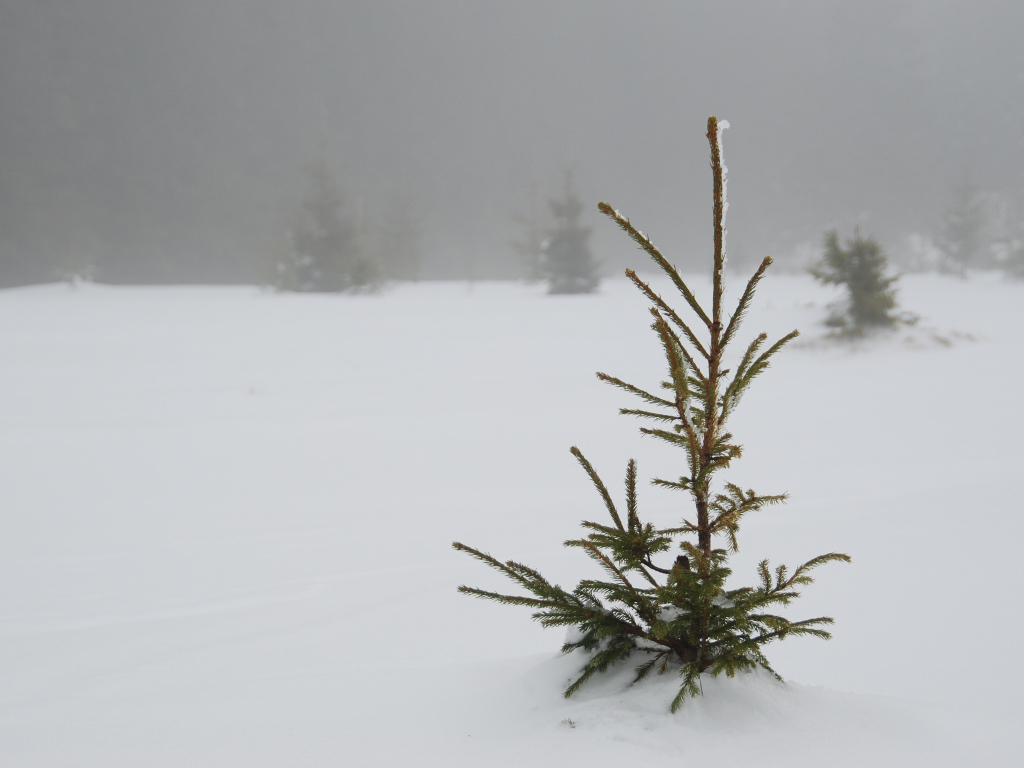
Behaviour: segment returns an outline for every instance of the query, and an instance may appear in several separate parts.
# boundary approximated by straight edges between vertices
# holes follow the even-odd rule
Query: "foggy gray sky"
[[[529,2],[324,2],[320,0],[67,0],[4,0],[0,7],[0,284],[50,279],[61,264],[96,263],[100,280],[252,282],[254,255],[295,203],[304,182],[300,171],[325,135],[343,187],[372,228],[398,190],[409,191],[425,217],[429,275],[515,276],[512,214],[526,209],[531,180],[546,194],[556,192],[564,169],[575,165],[579,191],[590,209],[603,198],[625,212],[677,263],[706,256],[710,239],[710,180],[703,128],[709,113],[731,121],[724,143],[730,172],[729,246],[738,260],[785,254],[835,225],[849,232],[856,222],[892,249],[907,232],[932,230],[955,182],[967,173],[980,189],[1019,199],[1024,188],[1024,4],[1017,2]],[[639,261],[629,244],[593,212],[595,254],[611,268]]]

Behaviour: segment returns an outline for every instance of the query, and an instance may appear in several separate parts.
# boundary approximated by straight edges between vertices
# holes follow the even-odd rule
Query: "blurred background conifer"
[[[535,283],[544,278],[544,266],[545,250],[550,222],[539,206],[538,185],[534,181],[529,188],[527,213],[513,215],[512,220],[520,229],[519,237],[509,243],[518,256],[524,278],[530,283]]]
[[[600,283],[599,265],[594,258],[589,243],[592,229],[581,225],[580,220],[584,207],[573,188],[572,171],[566,171],[562,199],[552,199],[548,202],[555,222],[544,246],[543,270],[549,284],[549,293],[557,294],[593,293]]]
[[[312,292],[337,292],[367,289],[378,283],[381,276],[378,264],[368,256],[363,229],[361,211],[350,212],[344,208],[345,196],[328,164],[326,141],[322,141],[317,157],[304,168],[307,178],[307,187],[286,231],[286,243],[275,251],[272,267],[267,276],[272,285],[281,290]]]
[[[393,195],[380,227],[379,256],[380,265],[385,277],[392,280],[409,281],[419,280],[422,276],[424,220],[417,212],[415,201],[411,192],[404,187]]]
[[[985,239],[987,213],[985,197],[970,180],[965,178],[954,188],[951,201],[941,215],[937,245],[943,257],[940,267],[943,271],[951,272],[963,276],[968,269],[990,266]]]
[[[847,294],[824,323],[837,330],[837,335],[847,337],[864,335],[867,331],[894,327],[901,322],[913,322],[913,315],[896,312],[897,306],[895,285],[899,277],[887,275],[888,260],[878,242],[873,238],[864,238],[857,229],[853,237],[847,240],[845,248],[840,244],[837,230],[825,233],[823,258],[809,271],[817,280],[826,285],[844,286]]]

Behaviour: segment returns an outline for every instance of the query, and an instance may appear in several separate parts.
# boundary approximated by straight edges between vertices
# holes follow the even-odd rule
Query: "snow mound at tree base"
[[[1013,756],[1005,752],[1006,737],[995,738],[999,725],[977,714],[887,697],[850,694],[778,681],[763,671],[703,680],[704,697],[687,701],[675,715],[667,711],[680,679],[670,671],[631,686],[633,671],[625,665],[593,680],[567,701],[562,695],[566,682],[580,666],[580,658],[559,655],[478,667],[470,678],[448,684],[460,686],[459,702],[430,727],[433,744],[418,743],[420,765],[575,765],[608,766],[663,763],[691,766],[952,766],[1013,764]],[[378,759],[412,759],[411,745],[391,744],[388,758],[376,752]]]

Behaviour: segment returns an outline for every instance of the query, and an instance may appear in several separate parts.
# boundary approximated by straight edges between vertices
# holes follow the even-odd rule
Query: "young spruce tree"
[[[872,330],[891,328],[900,323],[909,323],[915,321],[912,315],[896,313],[896,288],[897,276],[886,276],[888,260],[875,238],[863,238],[857,230],[853,238],[848,240],[845,249],[840,245],[837,230],[825,234],[824,251],[821,261],[810,270],[812,275],[823,284],[842,285],[847,289],[847,299],[825,321],[826,325],[837,329],[837,335],[841,337],[859,337]]]
[[[402,189],[392,197],[389,209],[383,219],[380,234],[380,262],[384,275],[391,280],[415,281],[420,279],[423,256],[423,243],[424,225],[423,218],[416,213],[413,196],[408,190]]]
[[[759,667],[775,674],[764,654],[763,646],[791,635],[831,636],[823,627],[834,621],[824,616],[794,622],[772,611],[789,604],[812,579],[810,570],[829,561],[850,561],[846,554],[831,553],[815,557],[791,571],[783,564],[771,570],[768,559],[760,562],[755,586],[728,588],[729,555],[738,549],[738,531],[743,515],[784,501],[785,495],[762,495],[729,482],[713,482],[742,451],[725,427],[745,391],[785,344],[798,335],[795,330],[765,349],[766,334],[759,334],[729,370],[725,366],[725,353],[735,338],[759,282],[773,260],[767,256],[748,282],[731,317],[723,317],[726,197],[720,126],[714,116],[707,121],[714,183],[713,201],[714,245],[712,305],[709,311],[699,303],[678,272],[640,231],[605,202],[598,204],[667,274],[696,319],[688,323],[631,269],[625,273],[652,304],[653,329],[664,354],[667,377],[660,395],[600,372],[598,378],[644,401],[641,409],[622,409],[620,413],[654,421],[656,426],[640,430],[682,452],[684,469],[679,479],[654,479],[653,484],[684,493],[693,510],[677,527],[659,528],[641,519],[638,506],[636,461],[628,461],[624,515],[616,505],[602,479],[577,447],[571,449],[603,500],[611,522],[582,522],[587,534],[564,544],[584,551],[604,571],[605,579],[583,579],[571,592],[547,581],[538,571],[515,561],[503,561],[458,542],[453,545],[508,576],[529,595],[509,595],[460,585],[460,592],[507,604],[530,606],[541,625],[576,627],[579,633],[562,646],[565,653],[580,649],[588,652],[587,661],[564,694],[570,696],[591,677],[621,662],[634,662],[637,682],[653,671],[677,670],[683,682],[670,707],[675,712],[686,698],[701,693],[700,675],[729,675]]]
[[[512,219],[521,228],[521,237],[509,243],[518,256],[526,282],[533,283],[540,281],[544,276],[545,249],[548,242],[546,235],[549,228],[548,220],[539,210],[537,184],[530,184],[528,214],[514,214]]]
[[[1021,241],[1012,242],[1002,265],[1004,271],[1009,277],[1019,280],[1024,280],[1024,242]]]
[[[308,184],[288,231],[286,248],[277,257],[270,277],[274,286],[282,290],[313,292],[357,291],[371,287],[379,281],[379,270],[375,261],[366,255],[360,223],[357,217],[346,215],[343,209],[344,196],[328,165],[325,141],[316,160],[305,168]]]
[[[940,267],[942,271],[955,273],[964,276],[967,269],[986,265],[984,257],[984,233],[987,221],[986,199],[966,177],[954,188],[952,200],[941,216],[938,246],[943,258]]]
[[[555,222],[544,248],[544,271],[549,283],[549,293],[560,294],[591,293],[597,289],[599,282],[598,266],[589,247],[590,228],[581,226],[579,220],[584,208],[583,204],[573,190],[571,172],[567,172],[562,200],[548,200]]]

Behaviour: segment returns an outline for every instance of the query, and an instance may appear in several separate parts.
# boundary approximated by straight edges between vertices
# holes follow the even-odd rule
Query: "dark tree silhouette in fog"
[[[598,265],[593,256],[589,244],[591,228],[581,226],[580,221],[584,206],[573,190],[571,172],[567,172],[562,199],[548,201],[555,221],[544,250],[544,271],[549,283],[549,292],[553,294],[592,293],[599,285]]]
[[[379,279],[379,270],[375,262],[366,255],[359,217],[343,210],[344,195],[328,166],[326,148],[323,144],[317,159],[306,167],[308,185],[287,234],[288,246],[275,265],[272,280],[278,289],[311,292],[336,292],[362,289],[374,285]]]
[[[825,234],[825,250],[821,260],[810,272],[823,284],[843,286],[847,292],[846,300],[839,305],[826,321],[826,325],[836,328],[839,336],[859,336],[872,329],[890,328],[902,322],[912,321],[912,316],[897,314],[896,289],[897,276],[886,276],[888,260],[878,242],[873,238],[865,238],[856,230],[853,238],[847,240],[845,248],[840,245],[838,232],[834,230]]]

